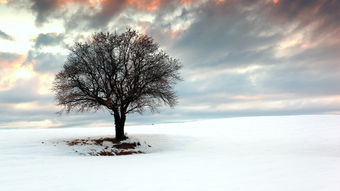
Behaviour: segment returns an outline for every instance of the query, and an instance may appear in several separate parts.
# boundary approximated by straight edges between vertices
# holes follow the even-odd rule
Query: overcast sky
[[[177,0],[170,1],[164,0],[0,0],[0,128],[57,127],[113,126],[113,117],[107,112],[72,114],[59,116],[54,114],[61,109],[57,107],[51,88],[55,73],[60,70],[68,54],[68,49],[75,41],[79,41],[98,31],[121,32],[130,27],[152,36],[171,56],[180,59],[184,67],[181,73],[184,80],[176,86],[180,103],[173,109],[161,108],[160,113],[128,116],[127,123],[131,124],[172,122],[238,116],[317,114],[340,114],[340,1],[332,0]]]

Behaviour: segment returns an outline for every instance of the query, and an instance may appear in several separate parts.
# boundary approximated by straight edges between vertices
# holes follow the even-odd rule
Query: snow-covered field
[[[183,123],[165,124],[145,126],[130,126],[126,128],[129,136],[152,145],[147,154],[140,154],[124,156],[82,156],[74,152],[69,146],[54,143],[75,138],[98,137],[106,137],[113,136],[114,128],[79,128],[57,129],[20,129],[0,130],[0,191],[101,191],[128,191],[132,190],[145,191],[155,190],[162,191],[190,190],[195,191],[237,191],[241,190],[248,191],[340,191],[340,116],[332,115],[318,116],[255,117],[224,119]]]

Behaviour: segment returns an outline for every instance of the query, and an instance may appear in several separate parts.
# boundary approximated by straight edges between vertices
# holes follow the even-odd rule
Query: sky
[[[152,36],[169,55],[180,60],[183,66],[181,73],[183,79],[176,87],[179,103],[174,109],[163,107],[157,113],[133,114],[128,116],[126,124],[150,124],[230,117],[282,115],[340,114],[340,20],[340,1],[334,0],[177,0],[170,1],[161,0],[0,0],[0,128],[39,128],[64,127],[113,126],[113,117],[106,111],[64,114],[60,115],[55,114],[62,108],[56,105],[54,94],[51,89],[55,74],[61,70],[69,52],[68,48],[78,41],[83,40],[98,31],[123,32],[129,27],[137,30],[141,33]]]

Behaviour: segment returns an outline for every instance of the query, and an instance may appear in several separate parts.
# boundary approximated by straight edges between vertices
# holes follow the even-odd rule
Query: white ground
[[[84,156],[74,153],[72,149],[62,144],[54,146],[54,142],[76,138],[113,136],[113,128],[82,128],[62,129],[0,130],[0,191],[101,191],[128,191],[132,190],[145,191],[155,190],[160,191],[190,190],[195,191],[237,191],[241,190],[248,191],[340,191],[340,116],[319,116],[259,117],[237,118],[174,124],[127,127],[128,135],[153,145],[148,154],[141,154],[125,156],[104,157]]]

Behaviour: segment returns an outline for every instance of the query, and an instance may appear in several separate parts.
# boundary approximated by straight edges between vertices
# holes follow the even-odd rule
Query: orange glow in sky
[[[75,0],[58,0],[57,2],[56,0],[56,5],[59,7],[65,7],[67,4],[72,3],[81,3],[88,4],[92,6],[94,6],[103,2],[105,0],[89,0],[85,1]],[[7,1],[5,0],[0,0],[0,2],[3,1]]]
[[[215,0],[216,3],[224,3],[226,1],[224,0]]]
[[[160,7],[161,3],[161,1],[159,0],[128,0],[128,3],[135,6],[138,9],[149,11],[151,12],[156,10]]]
[[[176,30],[172,30],[166,29],[163,31],[168,34],[171,38],[175,38],[182,32],[184,31],[180,29]]]

